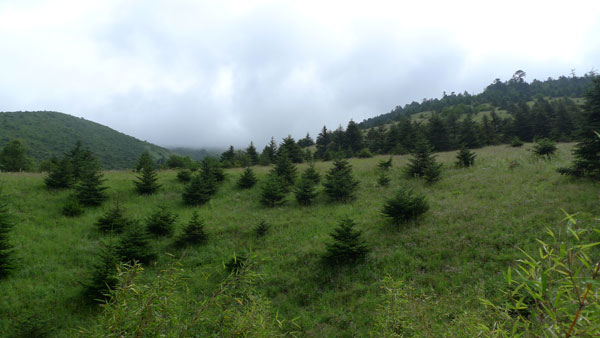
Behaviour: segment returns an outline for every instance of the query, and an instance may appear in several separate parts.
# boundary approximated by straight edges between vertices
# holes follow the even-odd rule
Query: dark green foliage
[[[236,255],[234,254],[232,258],[225,264],[225,267],[227,271],[233,274],[238,274],[243,269],[247,262],[247,257],[241,254],[240,255]]]
[[[351,154],[358,154],[364,147],[363,136],[362,132],[356,123],[352,120],[350,120],[347,126],[345,133],[345,139],[343,143],[343,148],[348,149]]]
[[[93,267],[90,279],[84,283],[84,295],[89,302],[105,302],[109,297],[110,291],[116,287],[118,282],[117,271],[117,267],[119,263],[119,258],[116,246],[112,241],[110,241],[103,244],[102,245],[99,252],[96,256],[97,260]]]
[[[18,314],[15,319],[14,324],[14,331],[10,338],[29,338],[33,337],[38,338],[52,337],[55,330],[51,321],[47,315],[42,316],[38,310],[30,310],[25,313]]]
[[[84,147],[81,141],[77,141],[75,146],[66,156],[71,161],[72,175],[75,180],[80,180],[84,174],[87,167],[93,163],[99,170],[100,166],[97,161],[92,152],[88,148]]]
[[[387,173],[386,171],[381,170],[378,174],[377,179],[377,183],[378,185],[383,187],[388,186],[391,180],[391,179]]]
[[[278,149],[277,154],[277,159],[281,156],[285,156],[293,163],[302,163],[304,158],[304,153],[302,149],[289,134],[288,137],[284,138]],[[275,163],[279,163],[278,159]]]
[[[280,149],[280,150],[277,156],[275,165],[271,172],[277,176],[280,180],[284,189],[287,191],[294,185],[296,177],[297,171],[296,165],[292,161],[287,154],[285,150]]]
[[[264,237],[269,230],[271,226],[270,224],[263,220],[261,220],[253,229],[253,231],[256,237]]]
[[[358,157],[361,158],[369,158],[373,157],[373,155],[367,148],[363,148],[358,154]]]
[[[200,167],[200,171],[203,176],[209,180],[212,180],[207,177],[212,176],[215,183],[215,190],[218,184],[224,181],[226,177],[224,170],[221,164],[217,159],[213,157],[207,156],[202,161]]]
[[[8,275],[8,274],[13,268],[13,247],[9,240],[9,234],[11,230],[14,225],[9,214],[8,207],[2,196],[0,190],[0,279]]]
[[[137,172],[140,172],[143,168],[150,167],[154,167],[155,165],[150,155],[147,151],[144,151],[140,156],[138,160],[135,168]]]
[[[151,246],[150,240],[150,236],[144,227],[139,222],[135,221],[126,229],[117,246],[117,254],[122,263],[133,263],[133,261],[137,261],[143,264],[147,264],[154,260],[156,256]]]
[[[135,187],[136,185],[136,190],[139,194],[148,195],[154,194],[161,186],[158,182],[158,178],[155,169],[153,165],[149,165],[141,168],[141,176],[138,176],[136,181],[134,181]]]
[[[248,158],[249,164],[250,165],[255,165],[259,163],[259,156],[255,147],[253,144],[252,140],[250,144],[246,150],[246,154]]]
[[[310,180],[314,185],[318,185],[321,181],[321,177],[319,173],[317,172],[313,162],[312,161],[302,174],[301,178]]]
[[[333,167],[328,172],[325,177],[325,181],[323,184],[326,194],[333,200],[344,202],[351,200],[353,198],[359,183],[358,181],[354,179],[352,172],[352,168],[348,161],[343,159],[336,159],[333,163]]]
[[[247,189],[251,188],[256,184],[257,180],[253,170],[249,167],[248,166],[240,177],[237,183],[237,186],[241,189]]]
[[[264,206],[273,207],[280,205],[285,203],[286,189],[284,185],[279,177],[273,173],[270,173],[265,180],[262,185],[261,190],[261,197],[260,201]]]
[[[112,232],[117,233],[121,233],[131,224],[131,220],[124,216],[124,210],[117,201],[113,207],[109,209],[106,213],[97,220],[96,226],[100,232],[107,233]]]
[[[74,195],[70,195],[67,200],[64,206],[62,207],[61,212],[64,216],[71,217],[75,217],[80,215],[84,213],[84,211],[85,211],[83,207],[79,202],[78,198]]]
[[[190,181],[192,177],[192,173],[191,171],[187,169],[183,169],[183,170],[178,171],[176,176],[179,181],[185,183]]]
[[[535,144],[532,150],[535,155],[549,159],[554,155],[557,149],[556,144],[556,143],[546,138],[545,138],[538,140]]]
[[[312,201],[318,194],[314,183],[311,179],[307,178],[303,176],[299,181],[295,187],[294,190],[295,197],[298,203],[302,205],[310,205]]]
[[[423,177],[429,182],[433,182],[437,180],[441,172],[441,164],[437,163],[432,153],[432,149],[428,142],[424,137],[420,137],[416,142],[414,150],[411,152],[412,156],[409,160],[409,162],[405,170],[406,175],[410,177]]]
[[[5,145],[0,153],[0,170],[5,171],[12,172],[27,171],[32,168],[31,160],[26,156],[26,149],[18,139],[16,139],[11,142]]]
[[[190,220],[188,224],[184,228],[182,234],[178,237],[177,242],[178,246],[193,245],[200,244],[206,241],[207,235],[204,230],[204,222],[199,217],[197,211],[194,211]]]
[[[80,173],[80,178],[78,183],[75,187],[75,194],[80,204],[87,206],[99,206],[107,197],[105,193],[106,187],[102,185],[105,181],[96,161],[95,160],[91,160],[83,167]]]
[[[311,146],[315,144],[309,133],[307,131],[306,137],[302,139],[298,140],[297,144],[302,148],[306,148]]]
[[[220,159],[222,165],[227,168],[234,167],[235,165],[235,150],[233,146],[230,146],[229,149],[221,154]]]
[[[386,171],[392,168],[392,157],[391,157],[387,160],[382,160],[378,162],[378,168],[382,170],[386,170]]]
[[[511,147],[519,147],[523,146],[524,143],[519,139],[520,138],[516,136],[512,138],[510,143]]]
[[[323,256],[323,261],[327,264],[333,266],[353,263],[364,259],[369,250],[361,235],[361,231],[354,229],[355,222],[349,218],[341,219],[341,221],[331,234],[333,241],[326,245],[327,250]]]
[[[152,214],[146,219],[146,228],[147,232],[153,234],[157,236],[172,236],[174,229],[174,224],[177,218],[177,216],[170,212],[165,206],[159,208]]]
[[[476,157],[475,153],[471,151],[467,148],[463,146],[457,154],[456,159],[457,159],[456,166],[459,167],[463,167],[465,168],[473,166]]]
[[[209,174],[204,176],[202,173],[196,173],[192,178],[189,184],[185,188],[185,190],[182,195],[184,203],[188,205],[202,205],[206,203],[213,197],[217,190],[217,183],[213,175]]]
[[[584,106],[583,118],[584,122],[579,136],[579,140],[573,152],[574,158],[574,164],[569,168],[563,168],[559,169],[560,173],[578,177],[589,177],[596,180],[600,180],[600,134],[600,96],[600,77],[596,76],[593,80],[592,87],[586,95],[586,102]]]
[[[44,180],[47,188],[52,189],[70,188],[74,183],[72,163],[68,157],[64,157],[53,166],[48,170],[48,176]]]
[[[382,212],[385,216],[391,218],[394,224],[398,225],[416,219],[429,210],[429,206],[425,197],[420,195],[416,195],[410,190],[402,189],[397,192],[395,196],[387,201],[383,207]]]
[[[260,156],[259,157],[259,163],[262,165],[268,165],[274,163],[276,158],[277,150],[277,145],[273,137],[271,137],[269,144],[265,146]]]

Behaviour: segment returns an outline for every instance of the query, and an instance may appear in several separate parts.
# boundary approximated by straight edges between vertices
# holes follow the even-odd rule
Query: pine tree
[[[125,263],[131,263],[135,260],[143,264],[148,264],[157,256],[151,248],[150,237],[145,228],[137,221],[131,224],[126,230],[120,240],[117,246],[117,253],[121,261]]]
[[[190,220],[188,224],[184,228],[182,233],[177,240],[177,244],[180,246],[201,244],[207,240],[207,236],[204,230],[204,223],[199,217],[197,211],[194,211]]]
[[[556,143],[546,138],[542,138],[536,142],[533,149],[532,150],[534,154],[540,157],[545,157],[546,159],[550,159],[555,153],[557,149],[556,144]]]
[[[13,223],[6,203],[1,195],[1,190],[0,192],[0,279],[8,275],[10,271],[14,268],[12,256],[13,254],[13,247],[10,243],[9,238],[9,234],[13,226]]]
[[[75,194],[79,202],[80,203],[85,206],[99,206],[107,197],[105,193],[106,187],[101,185],[107,180],[103,179],[103,175],[98,166],[97,161],[93,159],[84,166],[80,172],[80,176],[78,184],[75,187]]]
[[[328,172],[325,177],[325,181],[323,184],[326,194],[332,199],[337,201],[346,202],[352,199],[359,183],[352,175],[352,168],[348,161],[343,159],[336,159],[333,163],[333,167]]]
[[[88,149],[84,147],[81,141],[77,141],[75,146],[67,155],[67,157],[71,162],[72,175],[75,180],[80,180],[82,175],[86,170],[90,162],[98,163],[94,156],[92,152]]]
[[[295,187],[294,190],[295,197],[298,203],[302,205],[310,205],[312,201],[318,194],[315,188],[315,185],[313,181],[303,176],[299,181]]]
[[[124,215],[124,210],[117,201],[108,211],[97,220],[96,226],[100,232],[107,233],[113,232],[116,233],[121,233],[133,222]]]
[[[291,162],[296,163],[303,163],[304,153],[302,149],[289,134],[287,137],[283,139],[282,143],[281,143],[277,152],[277,159],[281,156],[287,156]]]
[[[333,241],[326,245],[326,251],[323,257],[325,263],[332,266],[353,263],[358,261],[364,259],[369,250],[361,235],[361,231],[354,229],[355,225],[354,221],[348,218],[346,218],[341,220],[338,226],[331,234]]]
[[[287,154],[285,150],[280,149],[279,153],[278,153],[275,165],[271,172],[277,176],[281,181],[286,192],[293,186],[295,181],[297,170],[296,166],[290,159]]]
[[[250,165],[252,166],[258,164],[259,160],[259,157],[255,147],[253,144],[252,140],[250,144],[246,149],[246,153],[248,158],[249,164]]]
[[[381,212],[387,217],[391,218],[394,224],[398,225],[415,219],[429,210],[429,206],[424,196],[416,195],[410,190],[400,189],[393,198],[389,199],[385,204]]]
[[[586,100],[584,107],[583,114],[584,124],[582,124],[580,133],[578,137],[579,141],[576,145],[573,154],[575,159],[573,165],[569,168],[561,168],[558,172],[578,177],[589,177],[596,180],[600,180],[600,137],[598,133],[600,133],[600,77],[596,76],[593,80],[592,87],[585,96]]]
[[[253,231],[256,237],[264,237],[270,228],[271,226],[270,224],[263,220],[261,220],[253,229]]]
[[[149,153],[146,151],[140,155],[135,168],[137,172],[140,172],[143,168],[148,167],[155,167],[154,162],[151,157]]]
[[[48,172],[48,176],[44,180],[45,184],[48,189],[55,189],[70,188],[74,183],[74,179],[73,175],[72,164],[70,160],[66,157],[57,162]]]
[[[13,172],[26,171],[30,170],[32,166],[31,161],[26,155],[26,149],[23,145],[19,140],[14,140],[9,143],[5,145],[0,153],[0,169],[4,171]]]
[[[420,177],[433,176],[441,171],[441,164],[436,163],[435,158],[432,154],[432,148],[424,137],[420,137],[416,142],[414,151],[412,153],[413,157],[409,159],[409,163],[405,169],[405,173],[410,177]]]
[[[71,194],[68,198],[64,206],[62,207],[61,212],[64,216],[71,217],[75,217],[80,215],[84,213],[84,209],[75,195]]]
[[[119,264],[119,258],[116,245],[111,241],[103,243],[98,254],[97,253],[98,261],[94,264],[91,279],[84,284],[84,294],[88,301],[103,302],[109,298],[110,291],[114,289],[118,285],[117,267]]]
[[[193,176],[190,182],[186,187],[182,195],[185,204],[190,205],[202,205],[208,202],[215,194],[217,190],[217,183],[213,175],[209,172],[208,174],[198,173]]]
[[[391,180],[389,176],[386,171],[380,170],[377,177],[377,184],[380,186],[384,187],[388,186]]]
[[[174,224],[177,218],[177,216],[170,212],[166,207],[163,206],[159,208],[146,219],[146,228],[147,232],[153,234],[157,236],[172,236],[174,229]]]
[[[317,172],[313,161],[308,166],[303,173],[301,178],[310,180],[314,185],[318,185],[321,181],[321,177],[319,173]]]
[[[347,147],[352,154],[356,155],[363,149],[364,145],[363,134],[357,124],[351,119],[348,124],[345,132]]]
[[[392,168],[392,157],[390,156],[388,160],[380,160],[377,165],[379,169],[383,171],[387,171]]]
[[[462,146],[456,157],[457,159],[456,166],[459,167],[463,167],[465,168],[473,166],[476,157],[475,153],[469,150],[469,149],[464,146]]]
[[[286,188],[279,177],[273,173],[270,173],[267,177],[263,184],[261,188],[261,198],[260,202],[264,205],[270,207],[274,207],[281,204],[285,203]]]
[[[150,195],[156,193],[161,186],[158,182],[158,178],[155,169],[153,165],[147,165],[141,168],[141,176],[137,176],[137,181],[134,181],[138,194],[146,195]]]
[[[192,176],[192,172],[191,171],[187,169],[179,170],[176,176],[178,180],[179,181],[183,183],[189,182],[190,181]]]
[[[328,160],[327,156],[326,155],[328,151],[329,144],[331,143],[331,133],[327,130],[326,126],[323,126],[322,130],[317,137],[316,142],[316,149],[317,149],[314,155],[316,159]]]
[[[256,184],[257,180],[253,170],[249,167],[248,166],[240,177],[237,183],[237,186],[241,189],[247,189],[251,188]]]
[[[233,146],[230,146],[228,150],[222,153],[220,159],[223,166],[229,168],[235,166],[235,151]]]

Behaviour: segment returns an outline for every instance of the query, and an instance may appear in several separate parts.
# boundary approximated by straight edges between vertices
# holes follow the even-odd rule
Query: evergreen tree
[[[461,131],[460,142],[469,148],[476,148],[480,146],[479,133],[478,127],[476,123],[472,119],[470,115],[467,115],[461,124]]]
[[[356,123],[351,119],[348,124],[346,129],[345,136],[346,141],[348,150],[353,154],[356,155],[363,149],[364,145],[364,140],[362,132]]]
[[[389,176],[386,171],[382,170],[380,170],[377,177],[377,183],[378,185],[383,187],[388,186],[391,180]]]
[[[346,202],[352,199],[359,183],[352,175],[352,168],[348,161],[343,159],[336,159],[333,163],[333,167],[328,172],[325,177],[325,181],[323,184],[326,194],[332,199],[338,201]]]
[[[149,153],[146,151],[140,155],[135,168],[137,172],[140,172],[143,168],[148,167],[155,167],[154,162],[151,157]]]
[[[387,171],[392,168],[392,157],[390,156],[388,160],[380,160],[377,165],[379,169],[383,171]]]
[[[13,247],[10,243],[9,238],[9,234],[13,226],[13,224],[9,212],[8,207],[0,191],[0,279],[8,275],[10,271],[14,268],[12,256],[13,254]]]
[[[519,147],[523,146],[523,142],[519,139],[520,138],[516,136],[512,138],[510,143],[511,147]]]
[[[538,140],[535,144],[533,149],[532,150],[535,155],[542,157],[546,157],[546,159],[550,159],[555,153],[557,149],[556,144],[556,143],[546,138],[545,138]]]
[[[476,157],[475,153],[471,151],[467,148],[464,146],[462,146],[456,157],[457,158],[457,162],[456,163],[457,167],[469,167],[474,165],[474,162]]]
[[[394,224],[398,225],[415,219],[429,210],[429,206],[424,196],[416,195],[410,190],[400,189],[393,198],[389,199],[384,205],[382,212],[386,217],[391,218]]]
[[[304,205],[310,205],[312,201],[319,193],[316,191],[314,182],[309,178],[308,178],[303,175],[299,181],[294,189],[295,198],[299,204]]]
[[[271,226],[270,224],[263,220],[261,220],[253,229],[253,231],[256,237],[264,237],[270,228]]]
[[[150,237],[145,228],[137,221],[131,224],[126,230],[120,240],[117,246],[117,253],[120,260],[125,263],[131,263],[135,260],[143,264],[149,264],[156,256],[151,246]]]
[[[302,148],[306,148],[311,146],[315,144],[313,140],[310,136],[308,132],[307,131],[306,137],[302,139],[298,140],[297,144]]]
[[[147,232],[153,234],[157,236],[172,236],[174,229],[174,224],[177,218],[177,216],[172,213],[165,207],[161,206],[153,213],[146,219],[146,228]]]
[[[237,183],[237,186],[241,189],[247,189],[251,188],[256,184],[257,180],[253,170],[249,167],[247,167],[244,172],[240,177]]]
[[[124,210],[117,201],[108,211],[97,220],[96,226],[100,232],[107,233],[112,232],[117,233],[121,233],[131,224],[131,220],[127,218],[124,214]]]
[[[416,142],[414,151],[412,153],[412,158],[409,159],[409,163],[405,169],[405,173],[410,177],[425,177],[426,174],[433,175],[441,170],[441,164],[437,164],[430,145],[424,137],[420,137]]]
[[[98,254],[97,253],[98,261],[94,264],[91,279],[84,284],[84,294],[89,301],[102,302],[106,301],[109,297],[111,290],[115,289],[118,283],[117,268],[119,264],[119,258],[116,245],[111,241],[102,244],[102,245]]]
[[[326,155],[328,150],[328,147],[331,141],[331,135],[329,131],[327,130],[326,126],[323,126],[322,130],[317,137],[316,142],[316,149],[317,149],[314,155],[315,158],[325,160],[329,160]]]
[[[277,158],[284,154],[294,163],[302,163],[303,161],[304,154],[301,148],[289,134],[283,141],[280,145],[277,154]]]
[[[206,241],[207,236],[204,230],[204,223],[199,217],[197,211],[194,211],[190,220],[188,224],[184,228],[182,233],[177,240],[177,243],[179,246],[200,244]]]
[[[147,165],[141,168],[141,176],[137,176],[137,181],[133,181],[136,187],[136,191],[140,194],[145,195],[149,195],[153,194],[158,191],[161,186],[158,182],[158,178],[155,169],[153,165]]]
[[[26,150],[20,141],[16,139],[5,145],[0,153],[0,169],[4,171],[12,172],[27,171],[31,169],[31,161],[26,155]]]
[[[215,179],[213,175],[209,174],[205,174],[197,173],[192,178],[190,182],[186,187],[182,195],[184,203],[188,205],[202,205],[206,203],[213,197],[217,190],[217,184]]]
[[[84,209],[75,195],[71,194],[68,198],[64,206],[62,207],[61,212],[64,216],[71,217],[75,217],[80,215],[84,213]]]
[[[274,207],[281,204],[285,203],[285,196],[287,191],[281,179],[273,172],[268,175],[261,188],[261,197],[260,202],[264,205],[270,207]]]
[[[293,186],[296,178],[297,170],[296,166],[290,159],[285,150],[280,149],[276,161],[274,168],[270,171],[273,173],[279,178],[286,192]]]
[[[269,165],[270,164],[275,163],[276,158],[277,154],[277,145],[273,136],[271,139],[268,145],[266,145],[261,154],[261,164],[265,165]]]
[[[255,147],[253,144],[252,140],[250,144],[246,149],[246,153],[249,163],[250,167],[259,163],[259,157]]]
[[[431,143],[433,147],[436,151],[445,151],[450,149],[450,142],[446,125],[443,119],[439,115],[435,114],[429,119],[429,122],[427,128],[427,136]]]
[[[600,77],[596,76],[593,80],[592,87],[585,96],[586,100],[583,112],[584,123],[581,127],[579,137],[579,141],[576,145],[573,154],[575,159],[573,165],[569,168],[561,168],[558,172],[578,177],[589,177],[596,180],[600,180],[600,136],[597,134],[600,133]]]
[[[346,218],[341,220],[338,226],[331,234],[333,241],[326,244],[326,251],[323,257],[325,263],[332,266],[353,263],[364,259],[369,250],[362,236],[361,231],[354,229],[355,223],[352,219]]]
[[[317,172],[313,161],[309,165],[302,174],[301,179],[306,179],[312,182],[314,186],[315,185],[317,185],[321,182],[321,177],[319,173]]]
[[[107,197],[105,193],[106,187],[102,185],[106,180],[103,177],[96,160],[94,158],[87,163],[81,170],[78,184],[75,187],[75,194],[79,202],[80,203],[85,206],[99,206]]]
[[[208,176],[212,176],[214,180],[215,184],[215,190],[216,192],[217,185],[225,180],[226,176],[224,170],[222,166],[216,158],[207,156],[202,160],[200,167],[201,175],[207,179],[209,179]]]
[[[75,146],[67,155],[67,156],[71,162],[72,175],[75,180],[79,180],[86,169],[89,165],[90,162],[94,162],[97,166],[97,161],[94,156],[92,152],[88,149],[84,147],[81,141],[77,141]]]
[[[230,146],[228,150],[222,153],[220,159],[224,167],[234,167],[235,165],[235,151],[233,146]]]
[[[176,176],[178,180],[179,181],[183,183],[190,182],[192,176],[192,172],[191,171],[187,169],[183,169],[183,170],[178,171]]]
[[[48,175],[44,180],[45,184],[48,189],[53,189],[70,188],[74,183],[74,179],[72,171],[72,162],[66,157],[65,157],[59,161],[49,170]]]

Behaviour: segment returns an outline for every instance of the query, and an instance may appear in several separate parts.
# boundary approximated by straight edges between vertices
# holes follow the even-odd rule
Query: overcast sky
[[[297,139],[309,132],[314,138],[324,124],[331,129],[390,111],[394,106],[439,96],[444,92],[480,92],[496,78],[507,79],[518,69],[526,70],[528,80],[567,75],[574,69],[581,75],[600,65],[600,1],[482,1],[363,1],[241,1],[63,0],[0,0],[0,111],[33,110],[53,110],[92,120],[138,138],[164,146],[212,147],[245,146],[252,140],[261,148],[273,135],[278,140],[290,134]]]

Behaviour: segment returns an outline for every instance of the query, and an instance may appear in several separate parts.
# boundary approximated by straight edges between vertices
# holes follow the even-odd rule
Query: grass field
[[[481,297],[498,300],[504,287],[502,272],[522,256],[520,249],[530,252],[537,250],[535,238],[544,238],[545,227],[556,229],[562,227],[563,209],[586,222],[595,222],[593,216],[600,215],[598,183],[561,177],[554,170],[571,162],[571,144],[559,144],[558,155],[551,161],[538,160],[527,150],[532,144],[519,148],[496,146],[476,150],[476,167],[467,169],[453,167],[455,152],[440,153],[437,158],[445,168],[441,182],[429,186],[420,180],[404,178],[401,171],[409,156],[393,156],[392,183],[386,188],[377,187],[375,169],[378,161],[388,157],[349,160],[360,183],[356,200],[347,204],[329,202],[322,192],[313,206],[301,207],[289,195],[287,204],[274,208],[265,208],[259,204],[260,188],[242,191],[234,187],[242,169],[227,170],[228,179],[208,205],[196,208],[184,206],[180,197],[184,186],[177,182],[174,171],[159,172],[161,191],[151,197],[139,196],[134,192],[134,173],[125,171],[105,171],[110,198],[102,207],[89,209],[79,218],[67,218],[61,215],[60,208],[67,198],[69,191],[50,192],[45,189],[42,174],[0,174],[0,184],[16,224],[10,238],[15,247],[18,270],[0,282],[0,337],[11,336],[24,317],[33,316],[50,328],[51,336],[64,337],[73,336],[75,328],[91,326],[96,320],[99,308],[86,305],[81,298],[81,282],[88,278],[102,234],[96,231],[93,223],[118,199],[129,216],[142,219],[160,206],[166,206],[178,215],[178,231],[196,209],[204,220],[209,237],[207,244],[190,250],[174,250],[171,239],[157,239],[153,243],[160,254],[158,260],[146,269],[145,278],[150,279],[161,269],[177,261],[186,271],[192,293],[213,287],[224,274],[223,262],[235,254],[251,252],[261,259],[256,271],[263,276],[257,288],[271,303],[269,309],[280,318],[294,320],[298,336],[319,337],[366,336],[372,331],[374,317],[386,298],[381,289],[383,278],[387,276],[404,284],[409,292],[404,312],[416,323],[410,334],[416,336],[470,336],[475,323],[489,321],[489,315],[479,301]],[[332,270],[325,268],[319,260],[333,229],[342,217],[350,217],[356,222],[371,250],[363,264]],[[395,228],[381,214],[382,205],[401,185],[427,195],[431,210],[417,223]],[[251,229],[262,219],[273,225],[264,238],[256,239]],[[331,166],[331,162],[318,162],[315,167],[323,175]],[[269,167],[254,167],[261,180]]]

